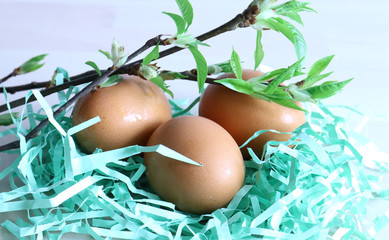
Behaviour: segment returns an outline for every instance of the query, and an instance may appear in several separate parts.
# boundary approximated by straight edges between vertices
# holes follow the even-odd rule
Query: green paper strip
[[[104,179],[103,177],[99,176],[90,176],[81,180],[65,190],[56,196],[52,198],[47,199],[31,200],[18,201],[10,202],[3,202],[0,206],[0,212],[6,212],[24,210],[30,209],[53,208],[58,206],[66,200],[73,196],[92,185],[98,181]]]
[[[32,90],[32,92],[43,109],[47,115],[48,118],[50,122],[58,131],[58,132],[64,136],[66,135],[66,132],[64,130],[56,120],[55,120],[52,109],[51,108],[47,102],[45,100],[39,91],[35,90]]]

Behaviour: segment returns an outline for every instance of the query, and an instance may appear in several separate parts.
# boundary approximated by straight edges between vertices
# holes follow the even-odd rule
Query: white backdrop
[[[45,66],[36,72],[9,80],[6,85],[20,84],[24,82],[49,80],[57,66],[65,68],[72,76],[91,69],[83,63],[92,59],[102,68],[109,67],[109,62],[98,50],[109,50],[113,39],[116,38],[130,52],[134,51],[150,38],[162,33],[167,34],[175,34],[175,25],[168,16],[161,14],[162,11],[179,12],[174,0],[164,1],[151,0],[145,1],[115,0],[108,1],[98,0],[59,0],[55,1],[43,0],[0,0],[0,78],[6,75],[30,57],[44,53],[48,53]],[[335,54],[333,62],[329,67],[329,71],[335,71],[331,80],[345,80],[354,76],[354,81],[340,94],[323,102],[330,104],[343,104],[356,107],[370,116],[367,126],[363,131],[366,136],[372,139],[382,149],[388,152],[389,144],[386,138],[388,134],[389,114],[388,99],[389,81],[387,72],[389,68],[389,20],[387,16],[389,5],[388,1],[380,0],[369,2],[360,0],[326,1],[313,1],[312,6],[318,13],[302,13],[305,27],[299,27],[306,39],[308,47],[307,66],[322,57]],[[253,54],[256,32],[251,29],[240,29],[207,41],[211,48],[203,47],[201,49],[209,64],[228,60],[233,47],[238,53],[246,68],[254,67]],[[191,1],[195,12],[194,22],[189,31],[194,35],[200,34],[229,20],[248,5],[250,1],[197,0]],[[264,64],[274,68],[286,67],[296,60],[293,48],[289,41],[280,34],[269,31],[264,33],[263,42],[265,53]],[[196,64],[188,51],[181,52],[158,61],[161,68],[179,71],[194,68]],[[196,84],[183,81],[171,83],[176,98],[194,98],[197,93]],[[18,98],[25,93],[10,95],[11,99]],[[0,141],[1,145],[10,140],[3,137]],[[0,104],[4,103],[4,95],[0,94]],[[1,221],[7,217],[1,216]]]

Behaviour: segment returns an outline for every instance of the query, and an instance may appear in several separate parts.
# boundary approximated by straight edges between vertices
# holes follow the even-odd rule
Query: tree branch
[[[62,84],[47,88],[46,89],[47,86],[52,82],[50,81],[38,82],[34,81],[30,83],[22,85],[13,86],[5,87],[6,92],[10,94],[13,94],[17,92],[22,91],[41,88],[46,88],[42,90],[41,91],[42,95],[44,96],[57,92],[61,90],[66,89],[71,86],[76,86],[85,83],[93,81],[99,75],[94,71],[92,70],[72,77],[71,76],[70,81],[65,82]],[[2,106],[0,106],[0,113],[2,110]],[[44,95],[47,91],[49,94]]]
[[[204,41],[229,31],[232,31],[238,28],[242,28],[247,27],[255,23],[255,17],[260,11],[257,5],[251,3],[243,12],[237,15],[232,19],[226,23],[216,28],[196,37],[199,41]],[[41,91],[42,95],[46,96],[69,87],[89,82],[96,78],[97,75],[95,71],[89,71],[78,75],[71,78],[71,82],[56,86],[52,88],[46,89]],[[143,59],[127,64],[122,67],[115,72],[117,74],[131,74],[136,75],[137,71],[137,67],[142,63]],[[183,48],[177,47],[172,47],[159,53],[159,59],[167,56],[177,52],[183,50]],[[25,101],[24,98],[21,98],[10,102],[11,109],[12,108],[23,105]],[[20,86],[15,86],[13,87],[6,88],[7,92],[10,90],[10,93],[18,91],[30,90]],[[0,112],[3,112],[7,110],[7,105],[5,104],[0,106]],[[35,85],[45,87],[50,81],[35,84]],[[28,102],[31,102],[37,100],[35,98],[31,97]],[[30,87],[34,85],[33,83],[22,86]]]
[[[197,37],[198,40],[203,41],[211,38],[226,32],[236,30],[234,29],[240,28],[247,27],[255,23],[255,17],[260,11],[257,5],[253,1],[243,12],[237,15],[232,19],[226,23],[220,26]],[[138,66],[142,63],[143,59],[124,65],[117,69],[109,69],[100,77],[92,81],[88,86],[83,89],[62,106],[54,112],[54,116],[56,116],[62,112],[68,107],[70,106],[82,96],[93,89],[95,87],[100,84],[102,80],[112,74],[116,74],[132,72],[134,68]],[[132,54],[127,58],[126,63],[130,61],[137,56],[149,48],[157,44],[160,40],[161,35],[160,35],[148,41],[139,49]],[[30,133],[26,135],[26,140],[30,139],[37,133],[46,125],[49,123],[48,119],[45,119],[38,124]],[[172,54],[176,52],[180,51],[184,48],[173,47],[163,51],[159,55],[159,59]],[[17,141],[1,146],[0,147],[0,152],[6,150],[17,148],[21,144]]]
[[[10,78],[14,76],[16,76],[15,71],[12,72],[6,76],[1,79],[0,80],[0,84],[5,82],[6,81]]]
[[[98,74],[94,71],[89,71],[88,74],[84,73],[76,76],[75,79],[70,81],[60,85],[41,90],[40,92],[42,96],[46,96],[59,91],[69,88],[70,86],[74,86],[90,82],[97,78]],[[9,103],[11,108],[14,108],[23,105],[25,102],[25,98],[23,97],[10,102]],[[7,106],[8,105],[4,104],[0,106],[0,112],[3,112],[8,110]],[[32,96],[28,99],[28,103],[35,101],[37,99],[33,96]],[[50,82],[44,82],[40,83],[35,84],[40,85],[47,84]],[[18,87],[13,87],[15,88],[22,87],[20,86],[16,86]],[[31,83],[27,85],[31,85],[33,83]],[[6,88],[6,89],[8,93],[8,88]]]
[[[13,94],[17,92],[22,91],[36,89],[43,88],[47,86],[50,82],[49,81],[43,82],[39,82],[33,81],[27,84],[13,86],[5,87],[6,92],[9,94]],[[4,91],[3,92],[4,94]]]

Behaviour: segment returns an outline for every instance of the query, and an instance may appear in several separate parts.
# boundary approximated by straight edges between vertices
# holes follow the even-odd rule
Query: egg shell
[[[271,129],[281,132],[291,132],[301,125],[305,122],[305,112],[296,110],[282,106],[273,102],[268,102],[245,94],[239,93],[221,85],[212,84],[214,85],[208,85],[202,95],[199,105],[199,115],[211,119],[219,124],[231,134],[239,146],[243,145],[256,131]],[[265,132],[250,142],[245,147],[241,148],[244,159],[251,158],[246,147],[251,147],[257,156],[261,157],[264,145],[270,140],[281,141],[286,141],[290,139],[291,134],[281,134],[273,132]],[[244,70],[242,78],[245,80],[264,74],[261,71]],[[235,75],[227,73],[220,76],[219,79],[228,78],[235,78]]]
[[[243,184],[245,176],[244,162],[239,149],[233,138],[220,126],[214,122],[208,119],[196,116],[180,116],[172,119],[162,125],[153,133],[148,142],[149,146],[160,144],[164,145],[203,165],[204,166],[197,166],[169,158],[156,153],[145,153],[144,160],[148,182],[154,190],[162,199],[174,203],[178,209],[195,214],[209,213],[228,204]]]
[[[99,116],[102,121],[76,134],[75,137],[84,150],[88,152],[92,152],[97,148],[105,150],[110,150],[136,144],[141,145],[145,145],[148,139],[154,130],[163,123],[170,119],[172,115],[170,106],[168,100],[162,90],[153,83],[136,76],[124,75],[120,75],[124,78],[120,82],[112,86],[98,89],[85,95],[78,100],[73,109],[72,118],[73,125],[76,125],[95,117]]]

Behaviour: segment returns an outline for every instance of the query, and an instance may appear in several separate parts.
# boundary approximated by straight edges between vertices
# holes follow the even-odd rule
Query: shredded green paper
[[[195,215],[175,210],[174,205],[158,198],[147,184],[143,160],[138,153],[155,151],[179,160],[194,164],[191,160],[163,146],[142,147],[132,146],[105,152],[99,151],[89,155],[81,152],[72,138],[73,134],[99,121],[97,117],[77,126],[71,126],[71,120],[65,113],[58,117],[53,118],[53,111],[58,105],[50,106],[37,90],[26,95],[26,100],[33,94],[38,99],[41,109],[33,112],[32,105],[26,104],[18,119],[14,118],[15,127],[0,133],[0,137],[14,133],[20,140],[20,149],[8,153],[17,155],[15,162],[0,173],[0,180],[8,178],[12,191],[0,193],[0,215],[24,211],[27,218],[0,223],[19,239],[58,239],[68,232],[87,234],[96,239],[242,239],[246,238],[285,239],[374,239],[377,233],[389,225],[389,209],[378,210],[371,207],[371,202],[378,200],[388,202],[389,190],[383,186],[383,177],[389,170],[389,155],[374,149],[374,144],[356,131],[350,128],[346,117],[336,116],[331,110],[340,106],[308,105],[307,122],[295,131],[291,140],[287,142],[269,142],[263,157],[252,155],[253,159],[245,162],[246,170],[246,182],[227,207],[219,209],[210,214]],[[29,130],[23,128],[20,119],[27,118],[32,129],[37,122],[48,116],[51,122],[39,135],[27,142],[23,137]],[[197,99],[192,103],[185,101],[171,101],[174,116],[185,114],[197,103]],[[63,104],[78,88],[73,88],[59,93],[59,104]],[[364,115],[351,108],[344,107],[350,117],[364,119]],[[290,143],[295,145],[294,149],[289,148]]]

